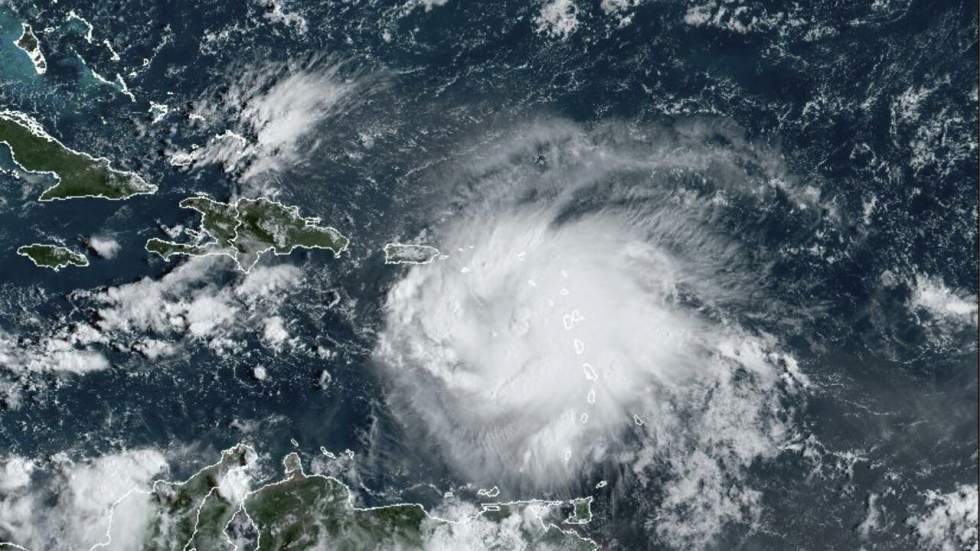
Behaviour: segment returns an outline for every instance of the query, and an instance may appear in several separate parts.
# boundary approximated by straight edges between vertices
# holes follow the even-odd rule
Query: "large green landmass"
[[[88,259],[83,254],[77,253],[65,247],[49,244],[32,244],[19,247],[16,251],[18,255],[28,257],[36,266],[48,268],[57,271],[68,266],[73,266],[84,267],[89,265]]]
[[[284,479],[234,497],[231,489],[254,458],[254,452],[246,446],[239,445],[223,453],[221,461],[200,471],[183,483],[156,482],[150,496],[152,515],[145,534],[143,551],[156,551],[193,549],[215,551],[243,548],[267,551],[321,549],[340,551],[359,551],[367,549],[425,549],[438,542],[449,548],[499,550],[524,549],[543,550],[595,550],[594,542],[580,536],[571,528],[561,529],[558,524],[581,524],[590,500],[575,500],[571,502],[518,502],[485,505],[480,513],[459,521],[447,521],[430,516],[419,504],[407,504],[370,508],[354,507],[348,487],[332,477],[305,474],[298,455],[290,454],[284,460]],[[563,521],[569,507],[575,511]]]
[[[223,452],[220,463],[206,467],[183,483],[160,481],[154,484],[150,498],[153,505],[143,548],[144,551],[161,551],[190,549],[211,550],[234,549],[224,532],[228,524],[241,507],[218,491],[219,485],[236,471],[247,467],[252,452],[248,447],[239,445]]]
[[[337,256],[349,246],[349,239],[334,228],[319,226],[319,219],[301,217],[297,207],[288,207],[278,202],[263,198],[257,199],[241,199],[234,203],[223,203],[204,196],[193,196],[179,202],[180,207],[195,210],[201,214],[200,234],[203,239],[193,243],[180,243],[154,238],[147,241],[146,250],[167,259],[174,255],[200,256],[217,254],[229,256],[235,260],[243,271],[249,271],[263,254],[270,251],[278,255],[287,255],[297,248],[329,249]]]
[[[156,192],[156,187],[134,174],[113,169],[107,159],[94,157],[71,150],[46,133],[40,125],[23,114],[9,111],[0,111],[0,143],[5,143],[10,149],[14,160],[27,171],[52,173],[59,181],[40,195],[40,201],[89,197],[108,199],[125,199],[136,195]]]

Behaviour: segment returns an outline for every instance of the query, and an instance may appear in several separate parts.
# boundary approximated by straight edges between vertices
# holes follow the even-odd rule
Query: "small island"
[[[350,240],[333,227],[319,225],[321,219],[301,217],[298,208],[267,199],[240,199],[233,203],[223,203],[202,195],[185,198],[179,203],[180,207],[197,211],[201,216],[200,231],[195,233],[199,238],[191,243],[181,243],[155,238],[148,240],[145,246],[146,250],[168,260],[175,255],[195,256],[224,255],[234,259],[241,270],[248,273],[262,255],[268,252],[278,255],[287,255],[297,248],[312,249],[329,249],[338,257],[348,246]]]
[[[46,60],[40,49],[40,43],[31,26],[26,23],[22,23],[22,35],[13,43],[19,48],[25,52],[31,60],[38,75],[42,75],[46,73],[47,67]]]
[[[11,111],[0,111],[0,142],[8,147],[15,162],[26,171],[52,174],[57,179],[57,183],[44,191],[39,198],[40,202],[78,198],[98,198],[114,200],[127,199],[135,195],[154,193],[157,188],[133,173],[113,169],[106,158],[96,158],[84,153],[72,150],[47,133],[39,123],[22,113]]]
[[[51,269],[57,272],[63,268],[70,266],[85,267],[89,265],[87,257],[82,254],[73,251],[65,247],[49,244],[32,244],[23,246],[17,249],[17,254],[28,258],[37,266]]]
[[[431,262],[437,258],[441,253],[437,248],[426,245],[419,245],[396,243],[389,243],[384,246],[385,264],[426,264]]]

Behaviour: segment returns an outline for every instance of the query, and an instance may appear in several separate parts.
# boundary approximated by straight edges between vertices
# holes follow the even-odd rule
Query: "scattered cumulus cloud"
[[[111,368],[108,352],[139,354],[148,359],[155,360],[175,356],[188,343],[201,342],[218,354],[233,354],[243,349],[245,334],[255,334],[276,349],[290,339],[284,320],[276,314],[284,298],[299,286],[301,269],[290,265],[258,266],[246,275],[236,274],[231,281],[222,279],[221,260],[211,257],[190,258],[159,279],[144,278],[131,283],[100,289],[74,291],[70,298],[86,321],[61,320],[48,329],[40,329],[40,334],[16,335],[0,328],[0,395],[8,407],[19,407],[22,386],[31,382],[23,376],[32,373],[53,373],[61,375],[81,375]]]
[[[329,119],[339,116],[356,105],[376,79],[360,74],[352,74],[346,63],[335,59],[321,59],[301,67],[282,64],[269,64],[234,75],[228,90],[218,101],[206,100],[199,103],[194,116],[204,121],[232,119],[237,121],[233,128],[226,128],[206,143],[186,150],[169,151],[168,156],[171,164],[188,167],[219,163],[228,172],[236,172],[245,181],[303,162],[306,154],[315,143],[309,137],[313,130]]]
[[[305,18],[299,12],[288,10],[284,5],[284,0],[260,0],[260,4],[263,8],[263,18],[274,24],[282,25],[299,34],[305,34],[308,30],[308,24]]]
[[[213,281],[221,261],[210,257],[192,258],[157,280],[146,278],[136,282],[106,289],[102,291],[84,293],[86,299],[94,305],[96,317],[94,325],[100,332],[115,341],[129,341],[149,358],[173,354],[172,338],[184,336],[217,344],[239,330],[245,330],[244,321],[261,311],[278,306],[270,298],[278,297],[298,285],[300,270],[292,265],[259,266],[233,284],[220,286]]]
[[[83,324],[68,328],[63,328],[53,335],[34,340],[23,340],[0,330],[0,367],[15,373],[30,372],[49,372],[65,374],[83,374],[109,368],[110,364],[104,354],[90,346],[93,341],[89,326]]]
[[[606,16],[610,17],[618,21],[620,27],[628,25],[632,22],[634,10],[643,0],[601,0],[600,4],[600,8]]]
[[[906,306],[911,317],[923,333],[930,347],[939,350],[949,350],[958,349],[965,350],[976,349],[976,337],[975,333],[978,321],[977,297],[971,293],[949,287],[940,278],[916,275],[908,283],[911,290]],[[889,283],[894,283],[894,277],[890,276],[883,279]]]
[[[873,534],[881,530],[883,526],[883,513],[878,501],[880,496],[875,493],[869,493],[866,503],[866,514],[864,520],[857,526],[857,532],[862,539],[866,540]]]
[[[939,278],[921,277],[916,278],[909,303],[910,308],[914,310],[923,310],[940,319],[952,323],[977,324],[977,316],[978,312],[977,297],[968,293],[950,289]]]
[[[641,0],[601,0],[600,7],[605,14],[615,14],[624,12],[632,9],[639,5]]]

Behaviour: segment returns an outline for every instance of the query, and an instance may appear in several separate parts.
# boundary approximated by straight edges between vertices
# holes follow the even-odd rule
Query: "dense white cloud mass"
[[[142,541],[150,510],[148,489],[152,478],[166,472],[166,463],[162,454],[156,450],[146,449],[107,455],[77,463],[65,459],[56,467],[52,478],[45,481],[32,481],[31,475],[35,470],[32,462],[16,458],[0,461],[0,489],[4,490],[0,498],[0,541],[12,541],[31,549],[88,549],[103,542],[105,549],[137,549]],[[116,506],[125,499],[125,507]]]
[[[375,353],[392,383],[391,401],[409,425],[433,437],[460,474],[483,483],[502,480],[516,488],[558,488],[573,483],[596,466],[611,463],[628,465],[641,482],[666,472],[659,482],[665,495],[650,526],[664,539],[682,544],[702,545],[731,520],[751,522],[759,515],[759,494],[744,485],[744,469],[756,459],[774,456],[793,430],[781,398],[806,383],[792,359],[781,354],[772,338],[744,330],[726,313],[726,306],[754,295],[748,275],[737,273],[742,251],[704,222],[712,201],[684,195],[673,178],[681,171],[712,179],[720,192],[754,184],[732,154],[699,145],[704,127],[666,143],[634,140],[624,134],[585,133],[565,125],[544,125],[523,130],[520,138],[483,153],[457,177],[473,190],[463,192],[463,214],[452,217],[436,234],[447,261],[411,268],[388,294],[386,325]]]
[[[14,456],[6,459],[0,464],[0,491],[9,492],[22,488],[30,483],[30,477],[35,467],[34,460]]]
[[[0,330],[0,367],[15,373],[28,371],[37,372],[50,372],[62,374],[82,374],[107,369],[110,365],[104,354],[88,346],[94,342],[99,342],[99,336],[90,334],[90,326],[83,324],[70,328],[62,328],[53,335],[39,339],[36,343],[24,345],[14,336]]]
[[[100,257],[109,259],[114,258],[121,248],[120,244],[113,238],[109,236],[93,236],[88,240],[88,244]]]
[[[263,338],[271,347],[279,349],[289,338],[289,334],[285,326],[283,318],[279,316],[272,316],[264,321],[263,334]]]
[[[940,321],[951,324],[969,324],[976,325],[978,313],[977,297],[968,293],[951,289],[938,279],[926,277],[916,277],[908,306],[914,311],[922,310],[927,312]]]
[[[537,26],[537,32],[555,38],[565,39],[577,30],[579,23],[577,18],[578,8],[572,0],[551,0],[542,6],[539,14],[534,20]]]
[[[980,498],[977,485],[962,485],[957,489],[947,494],[931,491],[927,493],[927,505],[930,509],[921,515],[911,517],[907,522],[916,532],[925,548],[939,551],[978,550],[978,504]]]

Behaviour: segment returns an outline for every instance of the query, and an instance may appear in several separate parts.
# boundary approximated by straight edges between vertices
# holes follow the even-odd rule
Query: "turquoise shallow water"
[[[37,75],[29,58],[15,44],[16,40],[22,35],[22,19],[18,18],[15,14],[5,7],[0,7],[0,63],[4,67],[3,78],[6,86],[16,83],[22,85],[29,83],[34,80]]]

